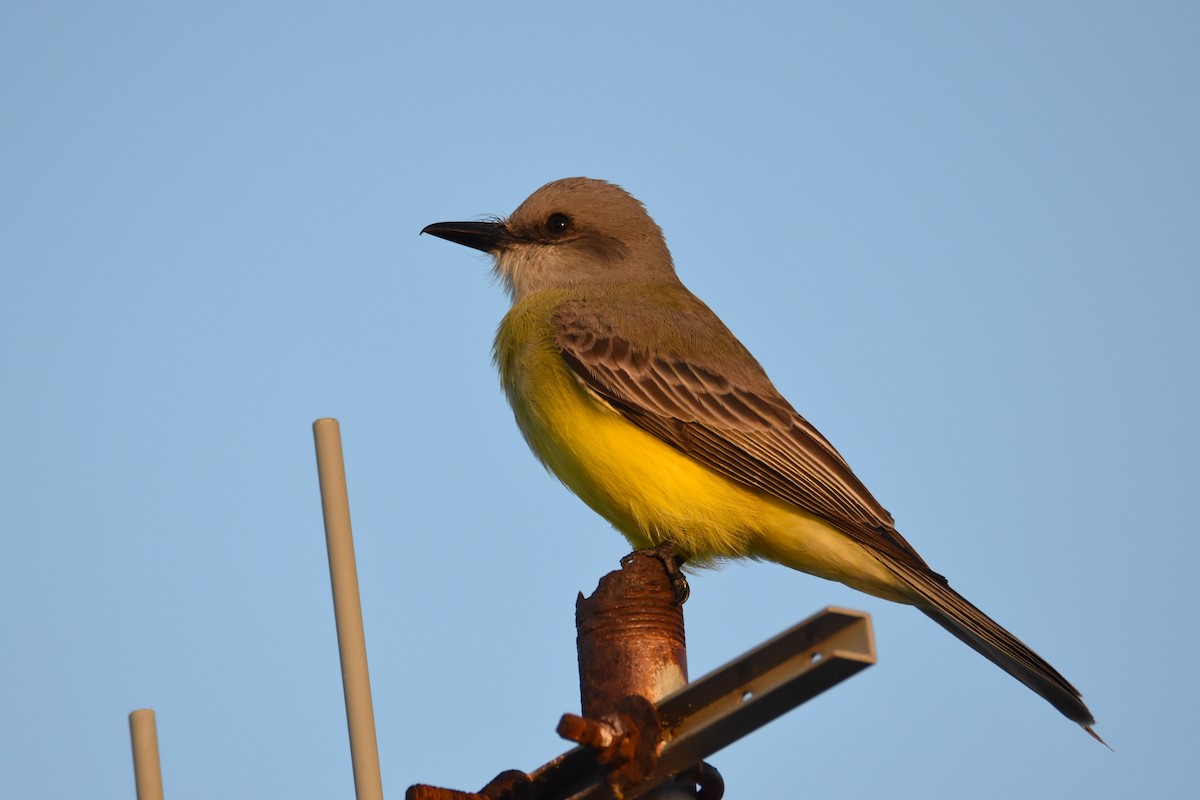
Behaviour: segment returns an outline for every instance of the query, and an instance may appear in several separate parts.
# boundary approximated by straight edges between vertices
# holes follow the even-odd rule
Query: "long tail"
[[[1013,635],[936,577],[904,564],[888,563],[890,567],[914,590],[917,607],[933,620],[1045,699],[1065,716],[1083,727],[1091,736],[1107,746],[1091,727],[1095,724],[1093,715],[1082,701],[1080,692],[1049,664]]]

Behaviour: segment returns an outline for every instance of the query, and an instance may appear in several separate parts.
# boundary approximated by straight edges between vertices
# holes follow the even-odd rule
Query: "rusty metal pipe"
[[[686,646],[682,607],[676,603],[676,593],[660,557],[644,552],[634,552],[622,560],[622,568],[603,577],[594,593],[586,598],[580,595],[576,604],[577,640],[583,717],[598,720],[615,713],[620,701],[631,695],[644,697],[651,705],[687,684]]]

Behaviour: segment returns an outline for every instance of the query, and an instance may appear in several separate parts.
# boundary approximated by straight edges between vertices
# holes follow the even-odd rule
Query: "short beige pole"
[[[340,430],[337,419],[324,418],[314,421],[313,426],[331,579],[356,795],[359,800],[382,800],[383,794],[356,567],[352,536]]]
[[[137,800],[163,800],[163,788],[156,725],[155,712],[151,709],[139,709],[130,713],[129,717],[135,778]]]

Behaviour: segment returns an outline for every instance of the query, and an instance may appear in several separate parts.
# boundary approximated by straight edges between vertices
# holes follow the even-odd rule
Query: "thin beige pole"
[[[324,418],[314,421],[313,426],[331,579],[356,795],[359,800],[382,800],[383,795],[357,575],[353,545],[340,428],[337,419]]]
[[[155,712],[151,709],[139,709],[130,713],[129,717],[135,778],[137,800],[163,800],[163,788],[156,725]]]

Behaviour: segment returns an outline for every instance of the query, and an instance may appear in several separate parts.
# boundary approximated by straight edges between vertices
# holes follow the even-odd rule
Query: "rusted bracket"
[[[641,783],[620,792],[625,800],[636,799],[726,746],[876,662],[874,643],[869,614],[829,607],[778,636],[661,700],[656,706],[664,739],[657,763]],[[509,798],[520,799],[592,800],[614,796],[605,778],[605,770],[592,747],[577,747],[529,774],[529,781],[510,787]]]
[[[635,552],[622,560],[622,568],[603,577],[593,595],[576,601],[582,716],[564,714],[557,731],[580,745],[529,774],[515,770],[504,772],[476,794],[419,785],[408,788],[407,800],[631,800],[663,788],[676,796],[693,796],[705,800],[721,800],[723,779],[702,759],[876,662],[869,615],[830,607],[689,685],[680,594],[671,567],[671,549],[658,548]]]

